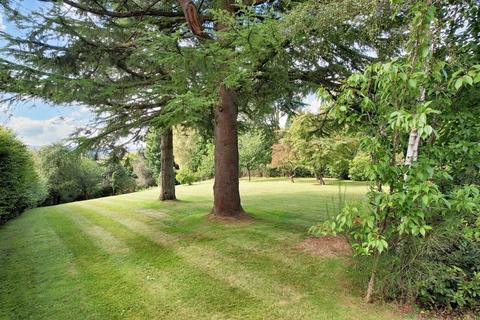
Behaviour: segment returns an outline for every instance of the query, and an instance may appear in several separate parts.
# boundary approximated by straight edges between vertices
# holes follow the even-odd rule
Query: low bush
[[[196,179],[194,172],[187,168],[182,168],[176,172],[176,178],[179,183],[180,181],[180,184],[184,184],[191,185]]]
[[[370,180],[369,175],[370,177],[370,169],[372,165],[370,157],[366,153],[360,152],[350,161],[348,175],[350,179],[357,181],[366,181]]]
[[[348,179],[349,175],[349,162],[350,162],[348,158],[340,158],[335,160],[329,165],[328,166],[328,171],[330,176],[334,178],[341,179],[346,180],[344,179]]]
[[[387,300],[398,300],[409,303],[416,302],[423,308],[461,311],[468,310],[480,311],[480,192],[476,186],[465,186],[455,190],[446,198],[449,204],[450,209],[446,209],[434,219],[430,220],[432,230],[424,237],[406,237],[397,243],[394,250],[389,251],[380,259],[379,272],[378,294]]]

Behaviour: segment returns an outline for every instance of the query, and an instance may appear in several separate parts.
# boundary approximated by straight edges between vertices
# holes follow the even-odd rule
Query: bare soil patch
[[[346,239],[342,236],[323,236],[319,237],[311,237],[307,238],[298,244],[296,247],[298,249],[317,256],[334,257],[341,257],[350,256],[352,252],[350,245]]]
[[[255,220],[254,219],[246,213],[242,212],[242,213],[236,216],[229,217],[223,216],[218,216],[211,213],[207,215],[207,219],[211,221],[218,221],[230,224],[243,223],[251,223]]]

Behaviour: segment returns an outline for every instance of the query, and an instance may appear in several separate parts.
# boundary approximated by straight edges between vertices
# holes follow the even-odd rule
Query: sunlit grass
[[[137,193],[31,210],[0,229],[0,319],[400,319],[404,317],[389,305],[364,305],[355,278],[361,275],[352,273],[349,259],[315,257],[297,250],[296,245],[305,238],[308,227],[338,210],[339,198],[362,200],[367,188],[363,183],[328,181],[328,186],[318,186],[313,179],[298,179],[294,184],[282,179],[256,179],[241,182],[242,201],[246,211],[254,218],[253,222],[230,224],[206,220],[212,201],[212,181],[180,187],[176,190],[180,201],[165,203],[157,202],[158,190],[153,189]]]

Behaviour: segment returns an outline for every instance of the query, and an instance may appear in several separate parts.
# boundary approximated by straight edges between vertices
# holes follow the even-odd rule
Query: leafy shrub
[[[185,184],[190,185],[195,181],[195,175],[190,169],[186,168],[182,168],[176,172],[176,178],[181,184]]]
[[[469,241],[462,241],[449,252],[443,255],[436,256],[436,262],[432,270],[430,275],[420,282],[419,295],[418,300],[424,306],[430,308],[445,307],[449,309],[475,309],[480,310],[480,243]]]
[[[40,176],[35,169],[33,157],[25,145],[14,136],[12,132],[4,128],[0,127],[0,220],[0,224],[16,216],[26,209],[35,206],[44,200],[46,193],[45,181]]]
[[[282,168],[277,167],[273,168],[269,166],[268,165],[265,169],[265,176],[268,177],[280,177],[284,174],[283,173],[281,169]]]
[[[357,181],[365,181],[370,180],[369,175],[370,177],[370,169],[372,165],[370,157],[365,153],[359,152],[355,157],[355,158],[350,161],[349,168],[349,174],[350,179]]]
[[[401,301],[409,303],[418,302],[421,306],[429,309],[470,310],[480,310],[480,264],[480,242],[474,239],[464,239],[464,231],[458,224],[452,229],[449,222],[432,230],[429,236],[421,240],[412,238],[403,241],[396,251],[392,251],[383,256],[380,262],[378,276],[379,280],[378,289],[379,293],[384,299]],[[361,263],[366,268],[365,259]]]
[[[381,257],[378,268],[378,280],[377,293],[386,300],[395,300],[409,303],[417,302],[422,306],[430,309],[469,310],[480,310],[480,219],[480,192],[475,186],[464,186],[447,195],[445,199],[448,203],[447,207],[433,219],[427,220],[432,229],[423,237],[408,235],[396,239],[397,243],[395,249],[388,250]],[[371,262],[366,259],[359,259],[359,266],[363,269],[367,270],[371,268]]]

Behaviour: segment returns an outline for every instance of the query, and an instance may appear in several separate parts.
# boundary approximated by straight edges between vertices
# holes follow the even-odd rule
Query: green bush
[[[420,286],[418,301],[424,306],[430,308],[435,308],[439,307],[451,309],[463,309],[480,310],[480,242],[464,240],[456,244],[452,244],[450,251],[433,257],[436,262],[429,275],[424,280],[419,282]]]
[[[351,179],[357,181],[366,181],[370,180],[369,175],[370,177],[371,160],[367,153],[359,152],[355,157],[355,158],[350,161],[348,174]]]
[[[423,307],[431,309],[466,310],[480,310],[480,190],[474,186],[463,186],[448,194],[446,200],[449,204],[448,209],[444,209],[433,219],[428,222],[433,229],[423,237],[409,236],[398,242],[395,250],[388,251],[381,259],[378,270],[379,288],[380,295],[387,300],[400,300],[408,303],[417,302]]]
[[[265,176],[268,177],[279,177],[283,176],[283,172],[282,172],[281,168],[277,167],[273,168],[269,166],[267,166],[265,170]]]
[[[186,168],[182,168],[176,172],[176,177],[177,181],[183,184],[191,185],[196,179],[195,180],[195,175],[190,169]]]
[[[34,163],[32,155],[25,145],[14,136],[12,132],[0,126],[0,220],[0,224],[16,216],[26,209],[34,206],[43,201],[46,195],[46,188],[45,183],[35,169]]]
[[[348,179],[349,173],[349,159],[347,158],[340,158],[336,160],[331,163],[333,164],[328,165],[328,171],[331,176],[338,179]]]

